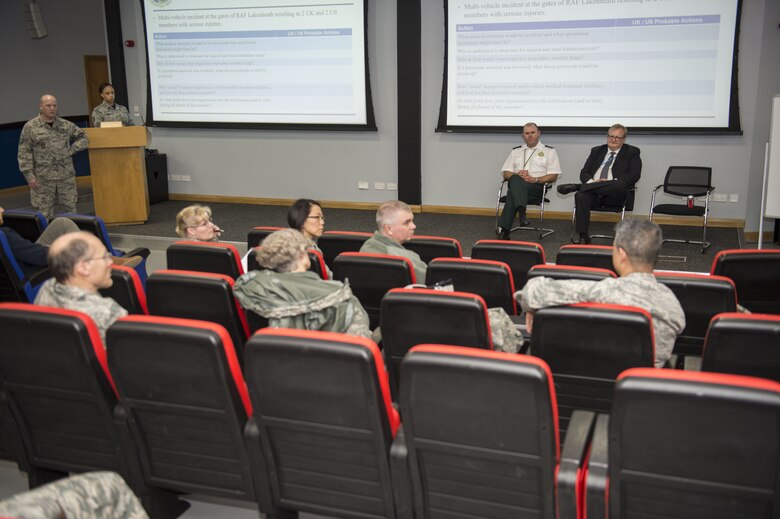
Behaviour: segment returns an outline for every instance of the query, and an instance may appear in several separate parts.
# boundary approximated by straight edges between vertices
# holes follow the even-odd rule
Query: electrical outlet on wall
[[[369,183],[366,181],[359,181],[358,185],[358,189],[361,190],[365,190],[369,189]]]
[[[385,188],[385,183],[383,182],[375,182],[374,185],[374,189],[377,190],[384,190]]]
[[[728,200],[728,195],[724,193],[713,193],[712,197],[712,201],[715,202],[727,202]]]
[[[392,191],[397,191],[398,187],[397,188],[397,183],[393,183],[389,182],[387,184],[387,190]]]
[[[730,194],[729,197],[729,202],[739,202],[739,195],[737,194]]]

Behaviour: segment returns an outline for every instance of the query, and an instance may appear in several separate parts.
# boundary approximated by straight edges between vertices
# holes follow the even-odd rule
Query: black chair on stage
[[[261,512],[271,513],[269,489],[253,471],[253,458],[261,455],[254,444],[245,444],[243,432],[253,411],[232,340],[222,325],[202,321],[152,316],[129,316],[119,320],[107,331],[108,361],[120,399],[120,409],[138,449],[144,476],[151,486],[179,493],[194,493],[257,502]]]
[[[381,300],[390,289],[402,287],[419,282],[423,284],[424,280],[416,280],[414,269],[410,260],[404,257],[378,254],[372,254],[353,252],[346,252],[339,255],[333,263],[333,269],[334,279],[341,281],[348,280],[353,293],[358,299],[368,314],[371,322],[370,327],[373,329],[380,324]]]
[[[578,517],[578,484],[584,474],[582,470],[593,423],[594,413],[578,412],[572,420],[570,430],[562,449],[558,431],[556,395],[550,370],[544,362],[534,357],[446,345],[421,345],[413,348],[402,363],[400,406],[405,423],[393,446],[393,467],[407,468],[412,484],[411,496],[399,494],[399,508],[410,518],[412,508],[416,517],[479,517],[488,518],[529,517],[572,519]]]
[[[574,411],[578,409],[602,413],[609,412],[615,379],[625,369],[633,367],[654,367],[654,342],[651,315],[644,310],[634,307],[593,303],[583,303],[577,305],[543,308],[535,313],[531,336],[531,354],[540,358],[548,364],[553,373],[557,395],[561,434],[565,434]]]
[[[37,211],[22,210],[16,209],[14,210],[5,210],[3,213],[3,225],[13,229],[22,237],[30,241],[35,242],[41,235],[49,224],[43,214]]]
[[[441,258],[432,261],[428,266],[426,277],[426,284],[430,285],[450,280],[456,291],[478,294],[482,297],[489,308],[501,307],[511,316],[517,315],[517,306],[514,296],[515,288],[511,270],[507,264],[498,261],[456,258]]]
[[[394,401],[397,401],[399,367],[404,356],[415,345],[425,343],[446,344],[487,349],[493,348],[487,307],[483,299],[476,294],[425,289],[407,289],[397,288],[389,291],[382,300],[382,310],[381,315],[382,345]]]
[[[391,518],[396,517],[394,486],[390,472],[390,448],[400,424],[399,415],[392,405],[387,377],[381,353],[375,343],[368,339],[333,333],[285,329],[267,329],[254,334],[247,343],[245,374],[254,412],[245,434],[247,443],[262,450],[262,454],[250,458],[258,475],[264,476],[263,485],[270,486],[274,505],[282,510],[301,511],[329,516]]]
[[[555,262],[558,265],[571,265],[601,268],[615,271],[612,259],[613,246],[609,246],[568,244],[560,247]]]
[[[142,282],[135,269],[129,267],[118,265],[112,265],[112,269],[111,273],[112,283],[111,287],[99,289],[100,294],[105,297],[111,297],[131,314],[147,315],[148,311],[145,289]]]
[[[462,258],[462,249],[459,241],[453,238],[446,237],[415,235],[408,241],[404,243],[404,247],[417,253],[426,264],[432,260],[438,258]]]
[[[632,369],[621,374],[617,382],[611,414],[598,416],[591,449],[584,496],[587,517],[609,517],[613,519],[636,517],[710,519],[715,518],[777,518],[780,514],[777,488],[780,484],[780,384],[770,380],[713,373],[690,372],[678,370]]]
[[[544,217],[545,205],[551,201],[546,197],[553,184],[551,181],[542,185],[543,190],[541,198],[538,203],[533,203],[529,202],[528,206],[539,205],[539,220],[536,226],[531,225],[527,226],[516,226],[511,229],[509,233],[519,230],[528,230],[538,232],[540,240],[554,233],[554,229],[550,228],[544,228]],[[496,225],[495,223],[496,234],[500,234],[501,230],[498,224],[499,219],[504,206],[507,194],[506,193],[508,181],[503,179],[499,186],[496,207]]]
[[[735,312],[737,308],[737,296],[734,284],[729,278],[692,273],[682,273],[660,272],[655,274],[657,280],[670,288],[674,293],[681,305],[685,315],[686,326],[677,338],[674,347],[674,353],[681,356],[701,356],[706,334],[712,318],[716,315],[723,312]]]
[[[225,243],[213,242],[185,241],[178,241],[168,247],[166,251],[167,263],[167,268],[173,270],[188,270],[213,273],[226,275],[235,280],[244,273],[241,263],[241,257],[234,245]]]
[[[510,267],[516,291],[522,289],[527,281],[529,269],[536,265],[542,265],[546,263],[544,248],[539,244],[531,242],[498,240],[479,240],[472,246],[471,258],[504,262]]]
[[[636,186],[631,186],[628,191],[627,196],[622,205],[606,205],[602,203],[599,205],[591,207],[591,211],[607,213],[619,214],[619,221],[622,221],[625,217],[625,213],[633,210],[637,188]],[[592,234],[589,238],[596,238],[610,240],[610,241],[614,240],[614,235],[606,234]],[[572,233],[576,225],[576,199],[575,197],[572,213]]]
[[[718,252],[713,261],[710,274],[724,276],[732,279],[735,283],[740,304],[749,310],[756,313],[765,313],[780,314],[780,251],[776,250],[741,249],[725,250]]]
[[[702,362],[702,371],[726,373],[766,378],[780,382],[780,316],[769,314],[724,313],[713,317],[707,333]]]
[[[711,182],[712,174],[712,167],[684,166],[669,166],[663,184],[656,186],[653,190],[650,204],[651,208],[649,218],[651,222],[655,214],[702,218],[703,220],[701,241],[665,238],[664,242],[695,244],[701,245],[702,254],[712,244],[706,240],[710,196],[715,189]],[[655,203],[657,193],[661,188],[664,194],[686,199],[683,203],[669,203],[659,204]],[[696,205],[696,200],[704,199],[704,205]]]
[[[617,278],[617,274],[612,270],[602,268],[571,265],[545,265],[533,266],[528,273],[528,279],[539,277],[548,277],[557,280],[570,280],[574,279],[596,281],[600,281],[607,278]]]
[[[336,257],[343,252],[359,252],[364,242],[374,235],[372,233],[364,232],[342,231],[325,231],[317,240],[318,247],[322,250],[324,260],[327,265],[333,266]]]

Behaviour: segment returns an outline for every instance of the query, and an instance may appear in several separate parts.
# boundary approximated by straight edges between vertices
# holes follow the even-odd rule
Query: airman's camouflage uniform
[[[91,472],[59,480],[0,502],[0,516],[21,519],[59,519],[64,517],[70,519],[149,519],[138,499],[120,476],[113,472]]]
[[[50,126],[39,116],[27,122],[22,130],[18,150],[18,160],[19,168],[28,183],[34,180],[38,180],[39,188],[30,190],[32,206],[50,220],[54,214],[55,204],[60,203],[63,212],[76,213],[77,193],[72,155],[87,148],[88,140],[84,130],[67,120],[57,117]]]
[[[565,305],[583,302],[605,303],[639,307],[649,312],[652,318],[655,341],[655,367],[663,367],[671,355],[676,338],[685,327],[685,318],[683,310],[674,293],[666,286],[658,282],[653,274],[636,272],[617,279],[609,278],[598,282],[582,280],[555,280],[543,277],[530,279],[522,291],[518,291],[515,295],[525,311],[534,311],[545,307]]]
[[[129,113],[127,108],[118,104],[110,105],[104,101],[102,103],[94,108],[92,112],[92,123],[93,127],[100,127],[100,123],[104,121],[118,121],[122,122],[123,126],[133,126],[132,120],[130,118]]]
[[[68,309],[82,312],[90,316],[96,324],[104,345],[106,330],[118,319],[125,316],[129,313],[113,299],[109,297],[103,297],[100,293],[88,291],[78,287],[62,284],[51,278],[43,284],[35,299],[35,304],[42,306],[47,306]]]

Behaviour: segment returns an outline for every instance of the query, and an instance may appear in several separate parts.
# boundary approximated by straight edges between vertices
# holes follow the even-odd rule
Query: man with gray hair
[[[376,213],[376,219],[378,230],[362,246],[359,252],[401,256],[409,259],[413,265],[417,283],[424,284],[427,270],[427,265],[416,252],[406,249],[402,244],[413,238],[416,227],[413,214],[409,206],[401,201],[394,200],[383,202]]]
[[[76,213],[77,191],[75,181],[75,171],[72,158],[74,154],[87,148],[88,140],[85,132],[73,123],[58,116],[58,107],[56,97],[47,94],[41,97],[39,107],[39,114],[25,124],[22,130],[18,147],[18,165],[30,189],[31,205],[50,221],[55,213],[55,205],[59,204],[65,213]]]
[[[41,288],[35,300],[35,304],[79,311],[89,315],[95,323],[105,345],[105,334],[108,327],[121,317],[129,313],[113,299],[99,294],[98,289],[112,287],[111,268],[113,263],[111,255],[101,241],[91,233],[83,232],[76,232],[63,235],[55,240],[49,249],[48,258],[49,266],[54,278],[46,281]]]
[[[541,308],[587,302],[627,305],[644,309],[651,314],[655,341],[655,367],[663,367],[671,355],[676,338],[685,327],[684,312],[674,293],[667,287],[657,281],[653,273],[662,242],[661,229],[654,223],[644,220],[627,219],[617,224],[613,252],[613,264],[620,277],[616,279],[608,278],[601,281],[571,280],[558,281],[543,277],[531,279],[522,290],[514,295],[527,313],[526,321],[529,333],[532,329],[533,313]]]

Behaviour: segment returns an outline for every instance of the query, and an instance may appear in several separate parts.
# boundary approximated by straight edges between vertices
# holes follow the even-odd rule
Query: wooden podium
[[[147,143],[147,128],[140,126],[110,128],[85,128],[89,141],[89,157],[95,212],[107,224],[138,224],[145,223],[149,216],[149,202],[144,149]]]

